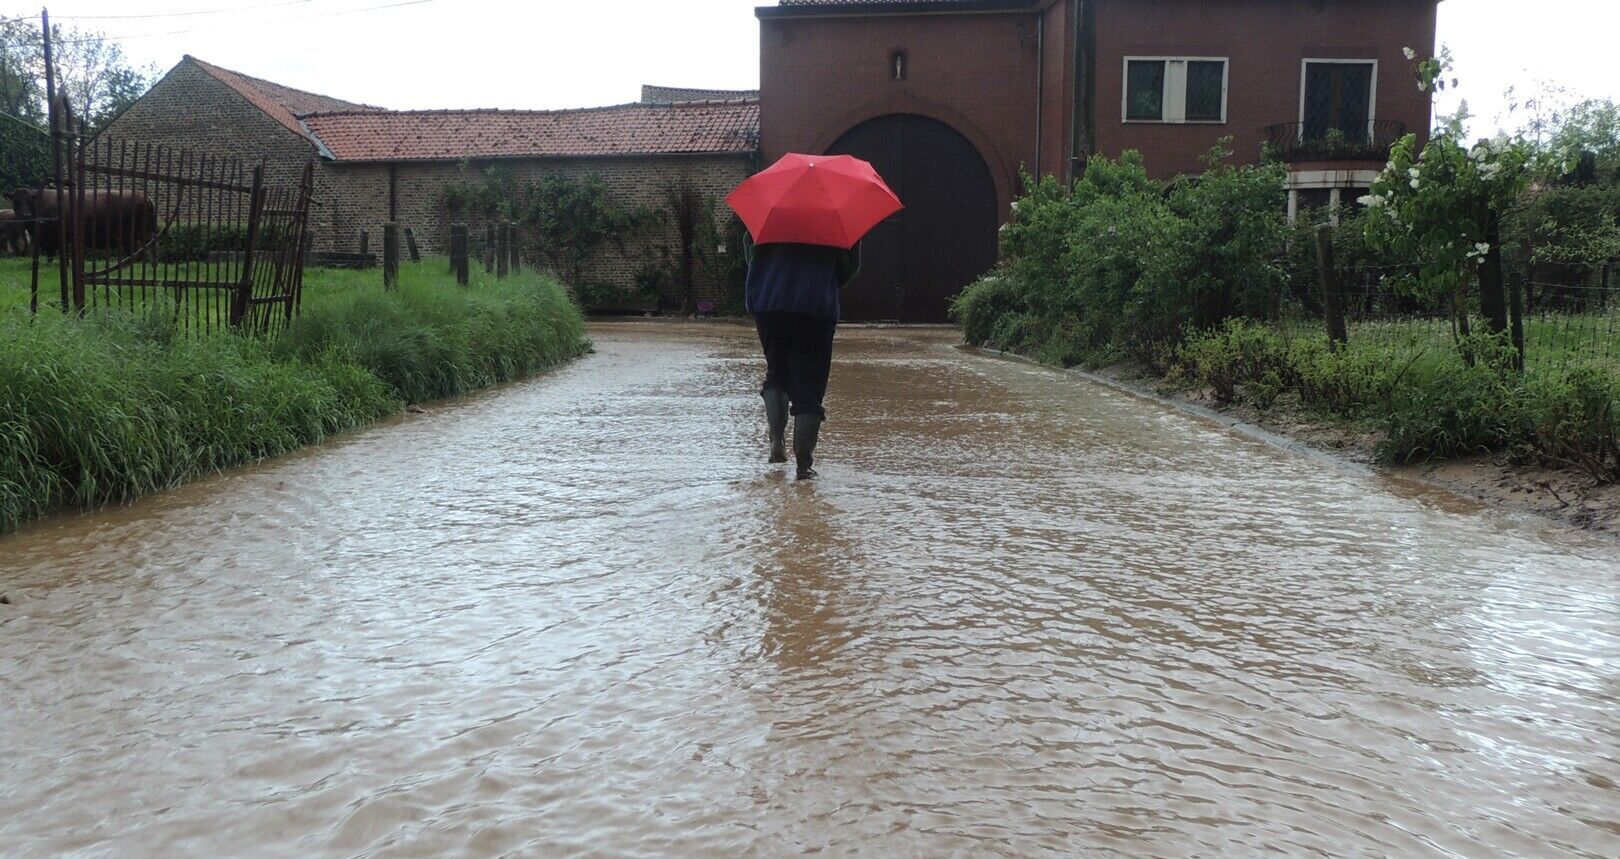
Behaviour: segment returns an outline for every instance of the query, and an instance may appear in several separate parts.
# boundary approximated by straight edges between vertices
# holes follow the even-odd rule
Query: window
[[[1225,58],[1183,58],[1127,57],[1125,63],[1125,84],[1123,96],[1123,119],[1127,122],[1156,122],[1175,123],[1194,122],[1225,123],[1228,62]]]
[[[1318,60],[1306,59],[1303,68],[1300,138],[1305,142],[1339,139],[1354,143],[1366,143],[1370,137],[1375,104],[1376,62],[1369,60]]]

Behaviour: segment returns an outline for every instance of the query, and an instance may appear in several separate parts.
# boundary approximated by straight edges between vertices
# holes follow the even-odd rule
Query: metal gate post
[[[230,311],[230,325],[234,328],[240,328],[247,319],[254,288],[254,260],[262,212],[265,200],[265,190],[263,186],[263,164],[254,168],[252,181],[246,241],[239,284]]]

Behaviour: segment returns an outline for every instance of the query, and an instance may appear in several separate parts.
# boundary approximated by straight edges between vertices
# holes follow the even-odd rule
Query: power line
[[[114,15],[67,15],[57,16],[54,20],[94,20],[139,19],[198,16],[253,11],[264,9],[308,4],[317,0],[283,0],[283,2],[270,3],[253,6],[161,13]]]

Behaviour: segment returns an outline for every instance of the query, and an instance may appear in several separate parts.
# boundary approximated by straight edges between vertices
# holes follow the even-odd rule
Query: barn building
[[[1426,55],[1435,45],[1436,0],[785,0],[756,10],[761,30],[761,147],[766,163],[787,152],[850,153],[873,162],[908,206],[868,236],[862,274],[847,292],[846,314],[857,319],[945,320],[949,298],[995,262],[997,228],[1020,189],[1020,171],[1071,178],[1090,155],[1140,150],[1151,173],[1164,178],[1201,169],[1200,156],[1226,137],[1239,158],[1253,161],[1267,145],[1288,162],[1291,209],[1355,199],[1383,166],[1391,143],[1407,131],[1426,134],[1430,121],[1430,99],[1414,85],[1406,46]]]
[[[355,252],[365,231],[376,248],[383,224],[391,220],[412,228],[426,253],[446,252],[451,214],[445,190],[477,179],[497,164],[516,182],[532,181],[549,173],[602,176],[614,201],[628,208],[660,209],[671,189],[687,188],[716,201],[758,166],[758,92],[646,86],[641,101],[608,107],[553,111],[477,110],[396,111],[302,91],[187,56],[103,132],[113,138],[149,142],[265,165],[268,183],[294,183],[312,157],[316,165],[311,230],[316,251]],[[582,281],[631,294],[644,267],[659,262],[679,239],[672,224],[653,228],[619,252],[596,254],[582,273]],[[697,297],[716,298],[724,288],[717,276],[698,271]],[[459,216],[481,233],[480,214],[470,211]]]

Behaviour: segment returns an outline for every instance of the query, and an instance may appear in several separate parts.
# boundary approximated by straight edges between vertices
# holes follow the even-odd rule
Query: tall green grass
[[[59,508],[95,508],[177,485],[199,475],[279,455],[400,411],[404,404],[451,396],[544,370],[581,354],[587,344],[580,314],[557,283],[533,274],[461,288],[448,281],[441,262],[403,267],[401,289],[383,293],[378,272],[309,271],[304,312],[287,331],[273,337],[187,336],[163,314],[94,314],[81,319],[42,309],[38,317],[29,315],[0,270],[0,532]]]
[[[1264,410],[1283,394],[1293,394],[1306,407],[1335,418],[1374,422],[1385,431],[1380,451],[1388,461],[1408,462],[1504,451],[1524,460],[1580,469],[1601,483],[1620,481],[1620,371],[1601,362],[1549,361],[1517,371],[1506,338],[1476,333],[1463,344],[1474,360],[1464,361],[1458,345],[1415,328],[1393,331],[1384,337],[1354,337],[1339,349],[1330,349],[1323,334],[1233,319],[1220,328],[1190,333],[1172,354],[1172,376],[1209,388],[1220,402],[1244,401]]]

